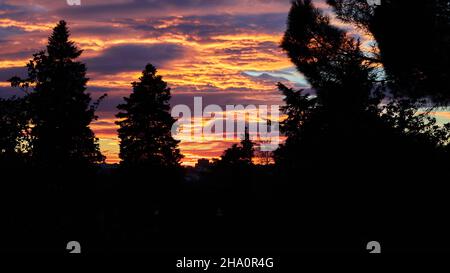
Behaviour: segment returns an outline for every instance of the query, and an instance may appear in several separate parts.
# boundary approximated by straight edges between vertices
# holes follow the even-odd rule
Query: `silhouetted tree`
[[[370,61],[371,57],[362,52],[358,41],[348,36],[345,31],[332,26],[329,19],[308,0],[294,2],[288,18],[288,27],[281,45],[301,73],[305,76],[317,93],[316,98],[297,92],[282,85],[278,86],[285,96],[286,106],[282,109],[288,117],[282,124],[282,130],[289,138],[275,156],[280,160],[284,151],[292,156],[287,157],[286,164],[297,164],[298,145],[301,141],[304,149],[309,150],[314,149],[309,153],[301,153],[305,155],[320,155],[317,149],[321,149],[325,154],[340,154],[335,150],[340,146],[345,147],[348,153],[359,149],[348,149],[360,145],[368,152],[371,145],[374,152],[385,145],[384,141],[395,135],[405,137],[414,137],[421,140],[416,143],[424,143],[435,148],[446,143],[444,128],[438,129],[436,121],[419,112],[424,112],[420,107],[424,103],[410,99],[396,99],[385,105],[380,104],[386,87],[378,83],[376,64]],[[371,139],[370,145],[364,144],[361,139]],[[443,136],[438,140],[434,139],[431,135]],[[395,120],[406,116],[403,121]]]
[[[224,152],[219,163],[225,165],[229,166],[238,165],[251,165],[255,150],[254,147],[254,143],[250,139],[248,128],[246,128],[244,138],[241,140],[240,145],[234,144]]]
[[[434,189],[439,187],[437,173],[430,171],[448,160],[449,125],[439,126],[434,118],[429,116],[429,109],[423,109],[424,103],[413,98],[394,98],[384,97],[388,89],[380,79],[377,55],[361,51],[359,41],[349,36],[345,31],[333,26],[328,18],[308,0],[295,0],[288,17],[288,27],[282,42],[282,47],[300,72],[307,78],[317,96],[304,94],[304,90],[296,91],[280,84],[279,88],[285,96],[286,106],[282,108],[287,117],[281,128],[288,138],[274,154],[279,171],[280,183],[283,187],[283,201],[290,200],[292,207],[309,208],[303,211],[304,221],[310,223],[313,218],[316,222],[314,234],[340,232],[357,237],[363,234],[382,234],[389,223],[400,228],[382,235],[386,237],[398,235],[397,240],[402,242],[399,231],[418,222],[432,219],[436,226],[442,225],[440,215],[445,200]],[[417,203],[415,198],[423,197],[423,185],[419,179],[427,180],[430,192],[436,201],[425,205]],[[340,221],[348,224],[342,229],[336,228],[332,231],[326,223]],[[364,200],[384,200],[383,205],[373,204]],[[364,206],[364,216],[358,213],[357,205]],[[428,215],[417,212],[420,206],[427,211]],[[412,158],[427,158],[427,162],[411,160]],[[395,217],[400,211],[404,218],[400,221]],[[419,169],[428,170],[423,173],[411,171]],[[338,236],[334,233],[329,239],[336,240]],[[371,223],[374,218],[381,219],[376,223]]]
[[[95,113],[99,100],[91,105],[91,97],[86,91],[86,66],[76,60],[82,53],[69,38],[70,34],[65,21],[60,21],[54,29],[48,40],[47,50],[34,54],[28,65],[28,79],[14,77],[10,80],[12,85],[16,87],[33,87],[27,98],[33,126],[31,134],[33,138],[33,147],[32,151],[33,161],[36,165],[44,167],[63,168],[71,166],[92,166],[97,163],[103,162],[104,158],[100,152],[98,142],[89,126],[92,121],[96,118]]]
[[[279,90],[283,93],[285,105],[281,107],[282,112],[286,115],[286,119],[282,120],[280,131],[287,137],[285,142],[274,152],[274,158],[277,164],[286,168],[295,169],[299,164],[298,160],[299,156],[298,146],[303,139],[302,133],[304,128],[312,118],[318,107],[317,98],[311,96],[309,93],[303,94],[304,90],[295,91],[291,88],[289,88],[279,82],[278,86]]]
[[[139,82],[132,82],[133,92],[129,97],[125,98],[125,103],[118,106],[117,108],[122,111],[116,115],[121,120],[116,123],[121,127],[118,129],[120,141],[120,157],[122,160],[121,164],[126,167],[135,168],[169,168],[178,167],[182,156],[178,147],[179,142],[172,137],[171,130],[175,120],[171,115],[169,101],[171,97],[170,89],[157,72],[156,68],[152,65],[148,64],[139,79]]]
[[[366,108],[369,102],[370,93],[373,88],[372,80],[377,76],[372,64],[366,61],[368,57],[360,50],[360,42],[347,35],[345,31],[331,25],[330,19],[312,5],[311,1],[294,1],[288,19],[288,26],[281,45],[297,68],[307,79],[317,92],[319,103],[331,110],[340,112],[347,111],[357,112]]]
[[[450,80],[450,56],[448,48],[450,47],[450,2],[446,0],[433,0],[425,1],[417,0],[405,2],[401,0],[381,0],[379,5],[369,5],[367,0],[328,0],[329,4],[333,6],[339,18],[347,22],[354,24],[374,37],[380,52],[379,60],[383,65],[388,77],[391,89],[396,95],[405,96],[415,99],[426,98],[431,99],[434,104],[441,105],[449,104],[450,96]]]
[[[20,167],[16,165],[19,165],[23,164],[30,149],[29,128],[29,119],[25,110],[26,102],[24,98],[13,98],[7,99],[0,99],[0,168]]]
[[[254,175],[254,165],[252,161],[255,151],[254,144],[250,139],[248,128],[246,128],[244,136],[239,144],[234,144],[223,152],[220,159],[216,161],[212,170],[212,176],[210,183],[216,185],[218,190],[217,193],[218,195],[216,199],[219,201],[219,206],[233,212],[234,216],[244,212],[247,208],[246,204],[250,203],[251,197],[251,192]]]
[[[381,98],[373,91],[378,87],[375,83],[377,74],[374,65],[367,61],[367,56],[361,51],[359,41],[347,35],[345,31],[331,25],[330,19],[326,16],[308,0],[302,1],[294,1],[288,19],[288,26],[281,45],[297,68],[306,78],[317,94],[316,99],[281,85],[278,86],[285,96],[286,106],[282,109],[288,117],[282,124],[282,130],[288,137],[287,141],[275,154],[275,158],[281,160],[285,154],[284,166],[292,166],[294,171],[299,164],[298,160],[305,160],[311,164],[316,161],[308,156],[321,160],[321,153],[328,153],[336,156],[342,152],[337,150],[347,146],[349,141],[363,137],[366,132],[359,129],[367,127],[367,122],[375,118],[378,104]],[[295,156],[300,153],[299,149],[302,149],[302,157]],[[302,148],[299,145],[301,140]]]
[[[171,132],[172,126],[176,120],[171,116],[169,101],[171,97],[170,90],[167,84],[157,72],[156,68],[152,64],[147,64],[138,81],[132,83],[133,90],[129,97],[124,98],[125,102],[117,107],[120,111],[117,115],[119,128],[118,133],[120,141],[121,174],[123,178],[123,188],[120,192],[121,198],[127,200],[122,209],[122,223],[128,236],[139,236],[139,243],[149,235],[151,230],[162,228],[158,224],[158,218],[171,216],[180,209],[172,209],[181,200],[177,197],[180,189],[181,175],[182,170],[180,163],[182,156],[178,147],[179,142],[172,137]],[[168,229],[170,225],[163,228]]]

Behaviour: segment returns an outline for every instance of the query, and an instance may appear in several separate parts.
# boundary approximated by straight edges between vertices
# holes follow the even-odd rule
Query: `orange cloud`
[[[276,80],[263,80],[248,76],[245,71],[258,71],[262,73],[287,69],[292,66],[278,45],[284,33],[266,32],[252,25],[235,32],[204,34],[184,32],[174,28],[187,21],[194,26],[201,26],[203,22],[201,17],[190,19],[175,15],[169,18],[163,18],[157,22],[147,23],[146,19],[135,18],[133,23],[140,23],[149,28],[153,28],[157,33],[143,31],[138,28],[131,29],[127,23],[117,20],[95,22],[95,27],[117,29],[117,33],[113,31],[107,34],[96,33],[92,21],[84,19],[71,21],[69,26],[73,27],[72,38],[80,48],[84,50],[81,61],[102,56],[110,48],[121,45],[153,45],[163,43],[180,45],[187,49],[188,53],[159,69],[160,73],[172,88],[174,97],[181,94],[187,97],[202,96],[210,96],[209,103],[215,103],[214,95],[233,97],[233,101],[244,105],[250,102],[259,102],[263,104],[281,104],[282,97],[275,87]],[[108,92],[108,99],[117,102],[121,97],[128,96],[132,89],[130,83],[138,79],[142,70],[147,62],[153,62],[149,59],[142,59],[142,64],[133,71],[122,71],[111,73],[90,72],[88,64],[88,92]],[[180,148],[184,155],[183,164],[192,165],[200,158],[218,158],[224,150],[239,140],[222,140],[219,135],[211,134],[202,139],[187,140],[181,141]],[[50,17],[48,23],[40,23],[20,21],[9,19],[0,19],[0,28],[18,27],[27,33],[14,36],[19,45],[14,52],[26,51],[32,43],[36,52],[44,48],[46,39],[55,23]],[[107,163],[118,163],[119,142],[114,121],[115,105],[109,105],[108,111],[99,111],[100,119],[92,123],[91,127],[99,139],[101,150],[107,157]],[[29,58],[18,57],[0,60],[0,69],[25,66]],[[288,1],[282,4],[276,3],[277,10],[287,13]],[[251,14],[263,13],[263,10],[254,9]],[[7,87],[8,83],[0,83],[0,87]],[[222,28],[221,23],[210,27]],[[265,23],[261,18],[258,22]],[[5,54],[2,48],[0,54]]]

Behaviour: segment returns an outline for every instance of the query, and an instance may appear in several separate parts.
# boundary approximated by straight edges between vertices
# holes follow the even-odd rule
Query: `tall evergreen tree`
[[[49,38],[46,51],[41,51],[33,55],[33,59],[28,63],[28,79],[22,79],[15,77],[10,80],[13,86],[25,87],[32,86],[33,90],[28,95],[33,128],[32,129],[33,144],[32,155],[36,165],[46,167],[65,168],[71,166],[92,166],[96,163],[102,162],[104,158],[100,152],[98,142],[89,126],[92,121],[96,119],[95,112],[99,102],[91,103],[91,97],[86,91],[86,84],[88,80],[86,76],[86,65],[75,60],[83,53],[69,38],[70,34],[65,21],[60,21],[54,29],[52,34]]]
[[[169,101],[171,97],[170,89],[160,75],[157,75],[157,70],[153,65],[148,64],[137,82],[132,83],[133,91],[131,95],[125,99],[125,103],[118,106],[120,112],[116,115],[121,120],[116,123],[121,127],[118,130],[120,141],[120,157],[122,160],[121,164],[125,167],[130,168],[146,169],[151,168],[175,168],[179,166],[182,156],[178,147],[179,142],[172,137],[171,132],[172,126],[176,120],[171,116]]]

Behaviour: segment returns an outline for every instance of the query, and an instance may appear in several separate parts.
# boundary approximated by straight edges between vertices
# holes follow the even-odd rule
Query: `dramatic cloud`
[[[68,6],[65,0],[32,0],[26,1],[0,0],[0,97],[20,95],[21,91],[10,88],[5,80],[14,75],[24,76],[26,71],[24,67],[34,52],[44,49],[52,28],[61,19],[68,21],[71,32],[71,38],[84,51],[80,60],[88,65],[88,90],[94,99],[107,92],[108,96],[98,110],[99,120],[91,125],[100,141],[101,148],[110,163],[118,162],[118,142],[115,121],[116,107],[132,90],[130,82],[137,80],[146,63],[153,63],[172,89],[171,105],[182,104],[192,105],[195,96],[202,96],[204,104],[231,105],[265,104],[274,105],[282,103],[282,96],[275,86],[278,81],[297,88],[307,88],[308,84],[294,68],[279,46],[285,27],[286,17],[290,7],[290,0],[84,0],[81,6]],[[194,164],[199,157],[218,157],[232,142],[209,138],[208,141],[182,141],[181,146],[185,164]],[[324,1],[318,1],[322,7]]]
[[[160,68],[164,68],[173,61],[182,58],[187,54],[187,50],[185,47],[175,44],[153,44],[149,45],[131,44],[114,46],[103,51],[100,56],[88,59],[86,61],[88,67],[91,72],[102,73],[104,74],[134,71],[140,68],[144,68],[147,63],[151,63]]]
[[[0,37],[2,37],[2,39],[6,39],[12,36],[25,33],[26,32],[22,29],[17,27],[11,26],[7,26],[9,27],[4,27],[0,28]]]
[[[116,1],[112,2],[98,1],[91,1],[79,7],[63,7],[54,10],[54,13],[69,18],[85,19],[88,18],[124,18],[124,14],[133,14],[133,17],[173,15],[173,14],[186,16],[193,15],[224,14],[224,13],[247,14],[255,14],[262,13],[266,11],[287,11],[290,0],[286,0],[189,0],[133,0],[129,1]]]
[[[252,33],[265,33],[278,34],[282,31],[286,17],[286,13],[265,13],[267,14],[249,15],[242,14],[238,15],[225,14],[198,16],[181,16],[159,17],[154,17],[143,19],[118,19],[110,20],[109,22],[120,25],[125,28],[139,31],[147,36],[156,37],[164,36],[168,33],[175,35],[185,36],[187,40],[201,42],[211,42],[211,37],[222,35],[234,35],[243,33],[247,34]]]

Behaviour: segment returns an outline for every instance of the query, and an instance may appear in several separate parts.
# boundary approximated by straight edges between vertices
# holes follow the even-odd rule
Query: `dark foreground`
[[[133,253],[150,253],[188,255],[203,253],[210,255],[225,253],[229,255],[315,253],[319,252],[368,253],[366,246],[369,241],[379,241],[383,252],[445,252],[449,241],[447,216],[448,200],[443,178],[415,172],[371,176],[363,173],[350,174],[332,169],[320,172],[309,170],[314,176],[287,177],[278,174],[268,166],[219,178],[207,174],[194,181],[179,180],[171,181],[157,176],[139,177],[123,174],[116,170],[101,171],[94,175],[88,175],[75,172],[57,175],[44,173],[31,174],[23,171],[12,179],[2,180],[2,199],[1,252],[14,252],[69,253],[66,248],[68,241],[77,241],[81,244],[83,253],[96,254]],[[220,182],[224,179],[231,182],[227,185]]]

